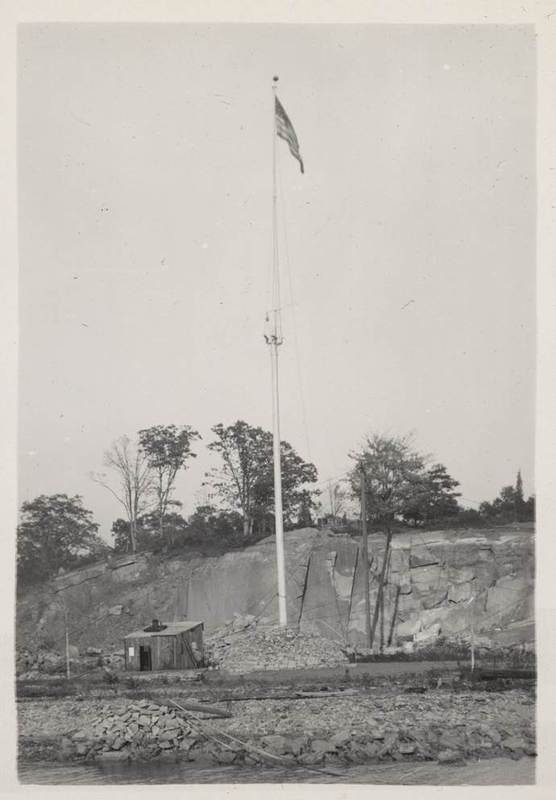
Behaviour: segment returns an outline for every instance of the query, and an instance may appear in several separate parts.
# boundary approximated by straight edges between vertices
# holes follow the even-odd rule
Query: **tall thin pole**
[[[273,294],[272,327],[271,333],[265,338],[270,346],[272,381],[274,490],[275,522],[277,565],[279,620],[280,627],[286,628],[287,624],[286,584],[282,496],[279,402],[278,348],[283,342],[281,327],[280,304],[280,283],[278,249],[277,218],[276,143],[276,123],[275,114],[277,77],[273,79],[273,104],[272,108],[273,124],[273,179],[272,202],[273,260]]]
[[[366,495],[366,477],[364,468],[361,466],[361,517],[362,525],[361,548],[361,554],[363,570],[365,609],[365,629],[366,647],[371,648],[371,632],[370,609],[369,578],[368,541],[367,524]]]
[[[475,668],[475,650],[474,613],[474,602],[475,598],[473,596],[471,599],[471,672],[473,672]]]
[[[65,597],[64,600],[64,608],[65,630],[65,639],[66,661],[66,675],[67,679],[70,679],[70,668],[69,645],[68,620],[67,615],[67,607],[65,603]]]

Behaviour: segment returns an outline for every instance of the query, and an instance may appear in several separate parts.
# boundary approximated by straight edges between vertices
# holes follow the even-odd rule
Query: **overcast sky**
[[[271,242],[272,75],[280,75],[279,95],[297,131],[305,164],[303,176],[283,141],[278,143],[281,198],[285,343],[281,349],[282,435],[305,457],[315,461],[322,480],[345,472],[349,453],[367,432],[415,433],[416,445],[442,462],[460,483],[466,505],[493,498],[521,467],[527,494],[533,491],[535,285],[535,53],[533,28],[496,26],[96,25],[21,25],[19,55],[20,395],[20,499],[58,492],[80,493],[107,537],[112,520],[122,513],[108,493],[92,483],[87,474],[102,467],[103,452],[116,437],[155,424],[191,424],[204,436],[194,466],[179,478],[176,496],[191,514],[210,460],[204,450],[212,425],[241,419],[271,429],[270,360],[261,332],[267,307]]]

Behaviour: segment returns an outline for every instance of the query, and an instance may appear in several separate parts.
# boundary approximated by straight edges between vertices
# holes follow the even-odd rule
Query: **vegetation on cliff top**
[[[176,475],[197,455],[191,449],[200,436],[190,425],[155,426],[141,430],[134,441],[124,435],[105,452],[104,463],[108,473],[91,474],[91,478],[111,492],[126,514],[112,524],[113,545],[111,549],[99,536],[92,512],[84,508],[80,497],[65,494],[43,495],[23,504],[17,534],[18,578],[26,584],[51,578],[59,569],[74,568],[110,551],[125,552],[189,549],[193,546],[214,547],[222,551],[250,544],[272,533],[273,527],[272,433],[239,420],[227,427],[219,423],[212,428],[213,438],[207,448],[219,457],[220,464],[205,475],[206,498],[188,517],[181,513],[182,503],[174,497]],[[402,528],[478,527],[534,520],[534,495],[525,500],[520,472],[514,486],[504,486],[495,500],[481,502],[477,509],[463,508],[458,501],[458,483],[442,464],[435,463],[414,448],[410,437],[370,435],[365,439],[361,448],[351,455],[357,466],[339,480],[328,482],[328,498],[319,487],[317,468],[302,458],[288,442],[281,442],[285,529],[324,524],[334,529],[357,534],[360,525],[358,508],[360,468],[365,467],[368,515],[374,530],[392,531]]]

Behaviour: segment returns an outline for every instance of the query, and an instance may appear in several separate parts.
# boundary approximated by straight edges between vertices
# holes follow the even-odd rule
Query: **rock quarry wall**
[[[203,621],[207,632],[239,614],[277,620],[275,540],[271,537],[252,546],[217,557],[163,558],[144,555],[121,558],[62,575],[41,591],[29,592],[17,598],[17,646],[34,648],[41,642],[61,651],[65,637],[64,614],[67,609],[71,643],[82,650],[88,646],[122,648],[124,635],[155,617],[165,620],[189,618]],[[534,533],[532,526],[523,525],[479,531],[446,531],[398,534],[393,539],[384,603],[377,630],[385,646],[399,646],[408,641],[427,643],[442,635],[449,638],[468,633],[472,625],[476,633],[502,644],[533,641]],[[289,623],[304,631],[318,633],[337,642],[364,645],[364,598],[363,571],[358,542],[347,535],[307,528],[286,533],[286,562]],[[384,553],[384,536],[369,536],[371,612],[376,604],[378,579]]]
[[[534,538],[532,526],[475,531],[449,531],[397,534],[393,539],[382,613],[379,617],[375,642],[382,638],[384,645],[398,646],[405,641],[428,642],[442,635],[450,638],[474,631],[502,644],[534,640]],[[349,536],[309,530],[286,533],[286,566],[289,622],[305,630],[353,645],[365,645],[365,607],[364,578],[358,542]],[[188,616],[203,620],[208,628],[220,625],[234,613],[277,618],[274,541],[270,538],[243,553],[207,560],[193,572],[188,583]],[[377,600],[378,579],[384,556],[385,544],[383,535],[369,536],[371,615]]]

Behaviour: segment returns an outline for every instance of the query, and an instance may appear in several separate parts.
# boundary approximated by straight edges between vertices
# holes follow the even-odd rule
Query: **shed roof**
[[[129,633],[123,638],[143,638],[161,636],[173,636],[193,629],[204,624],[200,621],[185,621],[168,622],[162,622],[160,623],[166,626],[163,630],[157,631],[150,631],[140,630]]]

